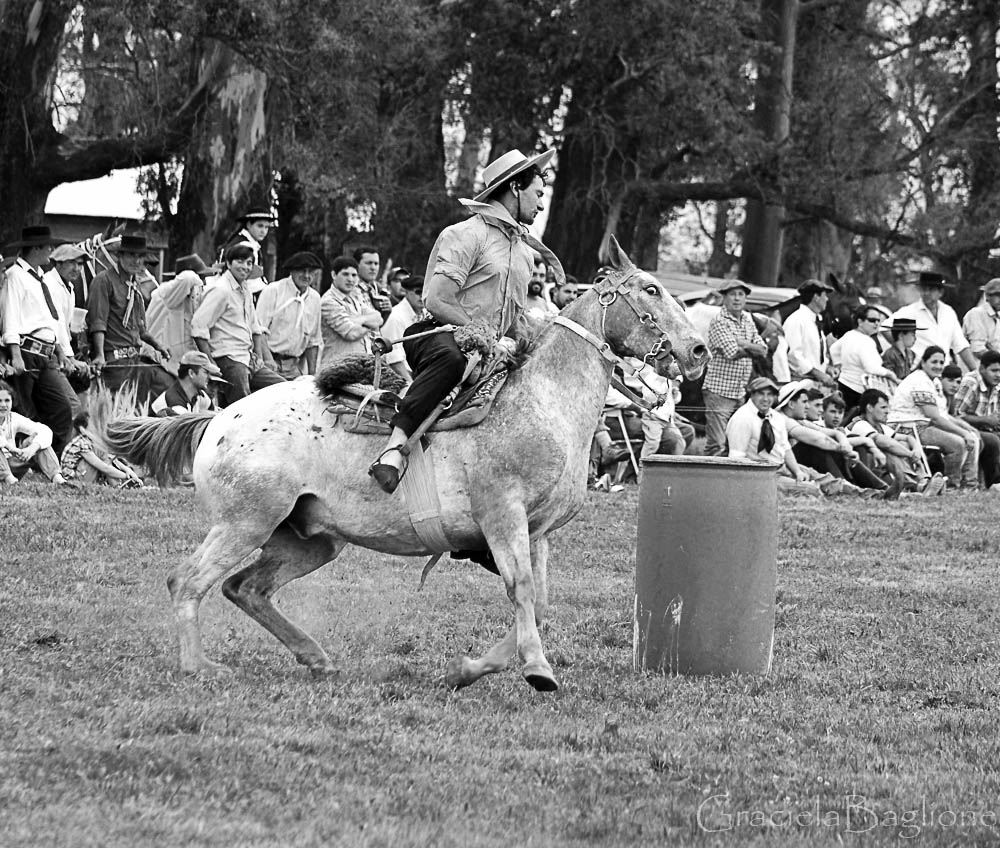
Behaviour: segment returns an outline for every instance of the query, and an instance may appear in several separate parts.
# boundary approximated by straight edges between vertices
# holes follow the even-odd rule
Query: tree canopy
[[[461,215],[454,197],[472,192],[482,163],[510,148],[558,148],[546,238],[572,272],[587,278],[598,266],[601,244],[613,231],[641,265],[655,266],[662,227],[688,202],[717,217],[713,236],[721,245],[738,219],[739,271],[752,283],[790,283],[829,272],[870,282],[889,280],[904,267],[933,263],[960,280],[967,295],[994,273],[1000,191],[997,58],[998,8],[989,0],[344,0],[231,0],[227,3],[186,0],[7,0],[2,9],[0,59],[0,187],[7,202],[3,237],[40,218],[47,191],[59,183],[99,176],[114,168],[149,166],[147,185],[176,252],[212,253],[246,203],[277,202],[280,253],[308,245],[335,254],[347,241],[375,241],[389,257],[420,267],[438,230]],[[746,215],[726,216],[735,203]]]

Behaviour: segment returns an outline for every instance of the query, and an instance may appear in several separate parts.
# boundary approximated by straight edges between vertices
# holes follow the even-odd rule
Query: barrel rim
[[[761,462],[749,459],[712,456],[671,455],[654,455],[640,459],[640,465],[676,465],[726,467],[774,472],[781,468],[782,464]]]

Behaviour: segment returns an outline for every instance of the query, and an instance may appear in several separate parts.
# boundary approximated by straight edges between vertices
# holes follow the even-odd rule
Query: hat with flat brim
[[[921,287],[951,287],[951,284],[944,275],[938,272],[926,271],[922,271],[915,277],[907,281],[910,284],[914,284]]]
[[[276,219],[271,211],[257,207],[248,210],[238,217],[237,220],[245,223],[265,221],[272,224]]]
[[[924,331],[928,328],[918,326],[915,319],[909,318],[894,318],[891,323],[883,323],[882,329],[886,331],[903,333],[908,332]]]
[[[176,275],[186,271],[192,271],[202,277],[212,276],[221,273],[218,268],[208,266],[197,253],[184,256],[178,258],[175,263],[174,273]]]
[[[10,248],[20,249],[26,247],[37,247],[61,244],[62,240],[53,238],[49,227],[42,225],[34,225],[22,227],[20,240],[9,245]]]
[[[808,391],[811,385],[808,381],[794,381],[785,385],[779,389],[778,396],[775,406],[776,409],[781,409],[793,398],[799,394]]]
[[[120,237],[118,245],[114,248],[117,253],[127,253],[145,255],[148,249],[146,236],[139,234],[125,234]]]
[[[731,280],[726,280],[717,287],[716,291],[721,294],[723,294],[736,289],[741,289],[748,295],[752,293],[751,287],[746,283],[738,279],[729,279]]]
[[[831,292],[835,290],[834,287],[818,279],[808,279],[798,286],[797,290],[800,296],[810,296],[818,292]]]
[[[555,154],[555,150],[551,149],[531,157],[526,156],[518,150],[514,149],[504,154],[493,162],[486,166],[483,173],[484,189],[473,198],[477,201],[485,200],[514,176],[532,168],[545,169]]]

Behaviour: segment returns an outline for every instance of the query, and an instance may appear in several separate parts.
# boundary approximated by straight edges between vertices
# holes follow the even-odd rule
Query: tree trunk
[[[758,71],[757,92],[754,111],[757,128],[773,152],[769,166],[761,178],[772,195],[777,198],[781,179],[782,148],[789,136],[796,29],[800,0],[761,0],[762,43]],[[760,285],[778,285],[781,263],[784,207],[778,198],[769,201],[748,200],[740,267],[740,277],[748,282]]]
[[[0,48],[0,128],[0,195],[4,203],[4,213],[0,221],[0,236],[4,245],[16,239],[23,224],[40,222],[50,185],[39,175],[37,163],[58,140],[48,114],[50,87],[66,23],[75,3],[64,0],[36,4],[35,0],[6,0],[2,13],[3,44]],[[35,21],[30,18],[40,10],[41,14]]]
[[[732,201],[718,201],[716,205],[715,223],[712,235],[712,251],[707,264],[707,272],[710,277],[723,277],[731,270],[734,258],[727,250],[726,240],[728,235],[728,223],[729,213],[732,206]]]
[[[237,227],[236,216],[248,205],[269,205],[273,178],[267,127],[267,76],[249,65],[242,57],[218,42],[209,42],[201,62],[204,67],[217,62],[216,83],[206,109],[202,112],[194,129],[186,156],[176,216],[163,209],[168,223],[172,248],[177,254],[197,253],[207,260],[216,258],[219,248]]]

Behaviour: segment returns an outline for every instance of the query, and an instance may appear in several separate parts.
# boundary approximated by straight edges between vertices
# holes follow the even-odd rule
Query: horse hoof
[[[309,668],[310,675],[316,680],[328,679],[334,677],[338,674],[338,670],[332,665],[325,665],[321,666],[315,666]]]
[[[459,689],[467,686],[475,681],[468,672],[468,658],[464,656],[455,656],[446,666],[444,679],[446,686],[452,689]]]
[[[536,690],[542,692],[550,692],[558,690],[558,685],[547,663],[534,663],[526,665],[522,673],[526,681]]]

